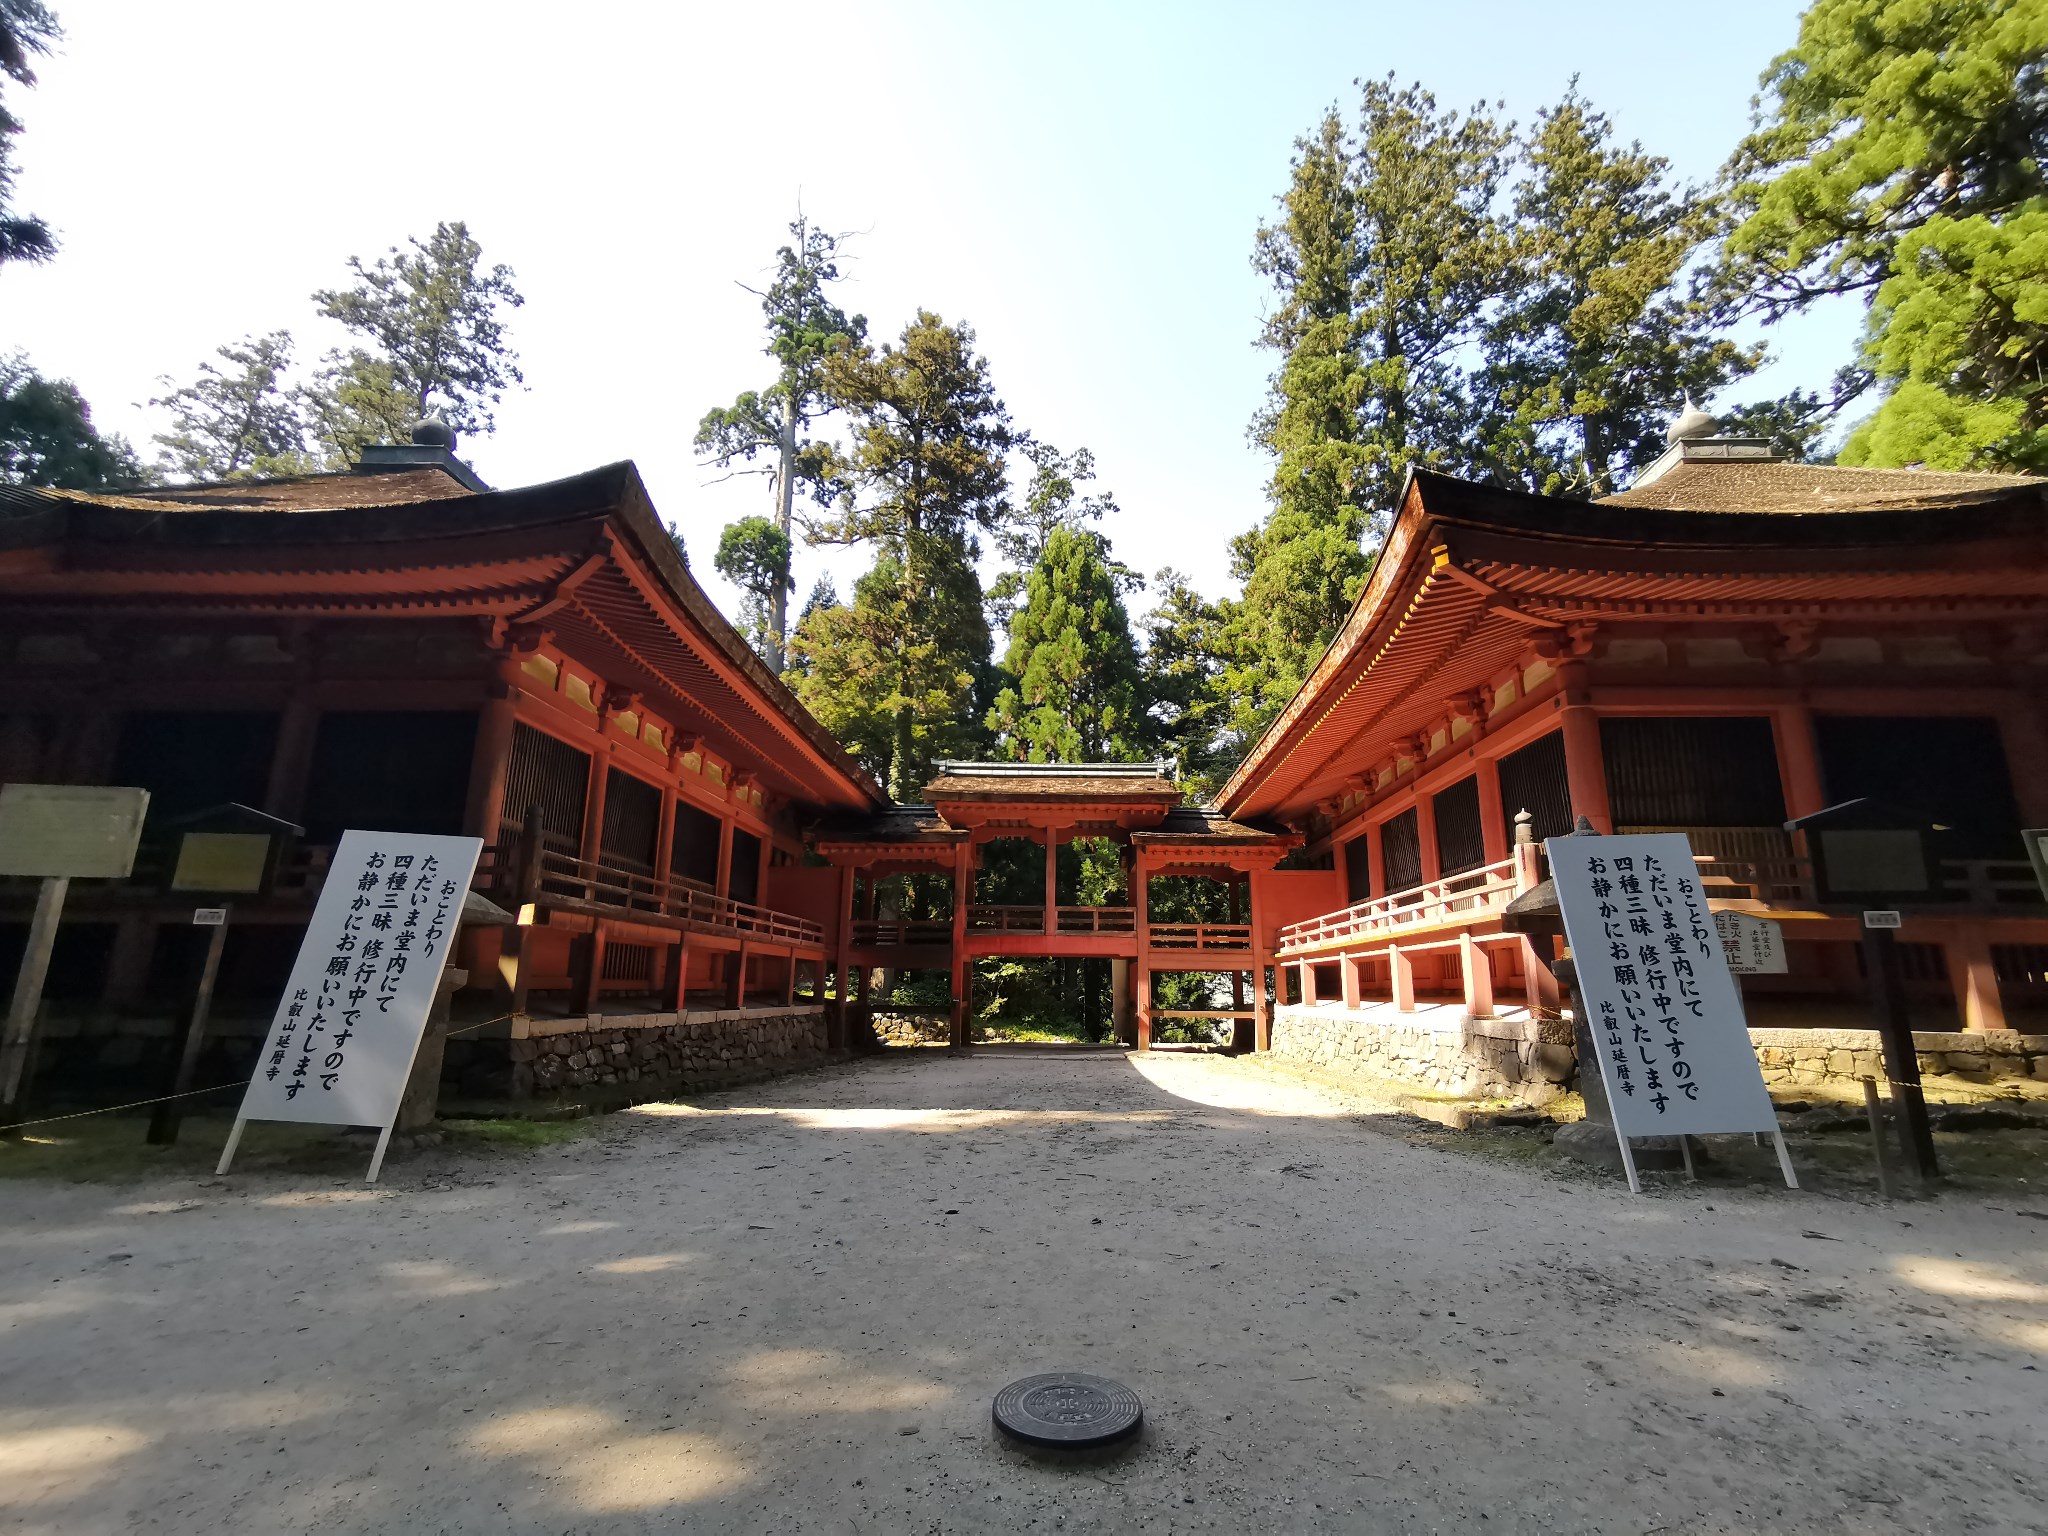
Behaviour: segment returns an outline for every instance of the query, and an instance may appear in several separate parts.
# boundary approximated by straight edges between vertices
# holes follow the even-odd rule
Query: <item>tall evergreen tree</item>
[[[1012,620],[1004,668],[1014,682],[1001,690],[986,720],[1003,753],[1018,760],[1065,763],[1137,759],[1145,748],[1140,663],[1121,589],[1130,572],[1110,558],[1107,540],[1094,529],[1054,526],[1027,579],[1025,601]]]
[[[1008,520],[993,530],[993,543],[1009,568],[1000,574],[989,590],[989,603],[999,625],[1009,626],[1029,574],[1042,557],[1053,533],[1062,528],[1084,528],[1119,510],[1110,493],[1083,494],[1082,487],[1094,479],[1094,456],[1085,446],[1068,455],[1042,440],[1023,440],[1019,446],[1034,469],[1020,504],[1014,507]]]
[[[1683,290],[1685,270],[1710,231],[1710,211],[1694,193],[1666,185],[1669,162],[1634,145],[1617,146],[1609,119],[1588,105],[1574,85],[1557,106],[1542,112],[1522,150],[1524,173],[1513,198],[1516,267],[1512,289],[1487,334],[1477,391],[1485,418],[1486,467],[1495,478],[1553,495],[1591,497],[1609,494],[1664,450],[1664,429],[1678,399],[1706,397],[1759,364],[1762,349],[1744,350],[1721,335],[1710,303]]]
[[[741,630],[771,668],[779,672],[784,662],[783,649],[775,634],[777,602],[785,602],[789,586],[790,548],[787,534],[766,518],[753,515],[725,526],[714,559],[714,567],[738,588],[742,595]]]
[[[313,294],[320,315],[338,321],[360,339],[356,345],[330,353],[320,380],[305,393],[316,435],[333,463],[352,461],[366,443],[404,439],[422,419],[437,414],[460,435],[488,434],[495,425],[494,410],[507,389],[524,382],[506,333],[504,312],[524,304],[509,266],[482,266],[482,249],[463,222],[443,222],[426,242],[413,239],[367,266],[357,257],[348,262],[357,280],[352,286]]]
[[[48,259],[56,251],[56,238],[43,219],[14,211],[12,199],[15,170],[12,160],[13,141],[24,125],[0,98],[0,265],[10,261],[36,262]],[[0,76],[22,87],[33,86],[36,78],[30,60],[45,53],[62,33],[51,11],[39,0],[0,0]]]
[[[878,589],[854,605],[873,626],[862,639],[893,672],[887,783],[899,799],[913,790],[939,739],[956,737],[980,676],[987,671],[990,640],[976,569],[980,535],[1000,528],[1008,517],[1006,456],[1015,441],[1004,406],[993,390],[986,361],[975,353],[973,330],[922,310],[897,341],[877,349],[864,342],[833,348],[825,363],[826,390],[851,423],[851,444],[830,467],[844,488],[831,514],[809,522],[806,531],[816,542],[875,545],[878,563],[864,583],[883,578],[894,584],[895,598],[884,602]],[[814,677],[823,664],[814,647],[809,654]]]
[[[1839,401],[1880,379],[1887,391],[1874,416],[1843,448],[1842,462],[1887,465],[1924,461],[1951,467],[2048,464],[2048,303],[2042,297],[2048,262],[2048,7],[2035,0],[1817,0],[1802,17],[1797,44],[1765,73],[1755,129],[1738,147],[1725,173],[1738,222],[1727,240],[1723,275],[1735,309],[1777,318],[1840,294],[1873,298],[1861,363],[1837,384]]]
[[[768,453],[774,498],[772,519],[747,518],[728,530],[734,562],[760,573],[755,586],[742,588],[765,610],[758,643],[771,669],[782,670],[787,636],[787,597],[795,589],[790,570],[795,491],[801,483],[822,503],[830,497],[829,448],[809,437],[810,428],[832,408],[825,381],[825,362],[833,348],[861,342],[866,333],[865,317],[849,316],[827,297],[826,286],[839,278],[838,247],[843,238],[815,228],[801,214],[789,227],[793,242],[778,249],[775,279],[760,296],[769,334],[766,352],[777,362],[777,379],[765,390],[743,392],[731,407],[715,408],[703,417],[693,442],[707,461],[725,470]],[[729,544],[721,539],[721,558]],[[771,532],[754,526],[765,521]]]
[[[1376,518],[1387,515],[1410,465],[1466,468],[1477,433],[1465,357],[1511,278],[1508,234],[1494,207],[1512,136],[1482,105],[1467,113],[1440,110],[1429,91],[1385,80],[1362,82],[1358,130],[1349,135],[1334,110],[1300,146],[1279,221],[1259,231],[1253,264],[1273,281],[1280,298],[1260,341],[1281,354],[1268,407],[1254,426],[1254,436],[1276,456],[1271,512],[1261,526],[1232,542],[1232,565],[1245,593],[1225,614],[1229,694],[1239,703],[1234,729],[1252,731],[1277,712],[1341,624],[1371,569],[1366,543]]]
[[[128,442],[118,434],[102,435],[92,424],[89,406],[71,381],[47,378],[35,370],[22,353],[0,355],[0,482],[96,491],[136,483],[147,476]]]
[[[297,396],[285,381],[291,365],[292,338],[281,330],[216,349],[227,370],[203,361],[194,380],[148,402],[171,411],[173,430],[155,436],[166,471],[186,480],[209,481],[303,472],[313,467],[306,451],[306,428]]]

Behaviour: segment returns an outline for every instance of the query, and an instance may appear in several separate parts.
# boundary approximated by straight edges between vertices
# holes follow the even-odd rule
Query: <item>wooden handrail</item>
[[[1505,907],[1517,893],[1515,857],[1505,859],[1283,927],[1278,934],[1276,954],[1344,939],[1371,937],[1489,916]]]
[[[1250,924],[1155,924],[1148,927],[1150,946],[1155,949],[1232,950],[1250,949],[1252,942],[1252,929]]]

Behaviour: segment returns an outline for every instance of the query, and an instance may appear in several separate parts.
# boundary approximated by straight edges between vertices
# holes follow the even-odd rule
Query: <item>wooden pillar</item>
[[[678,794],[673,785],[664,785],[658,822],[654,864],[654,877],[657,882],[667,882],[672,875],[674,831]]]
[[[1137,1049],[1150,1050],[1152,1032],[1150,935],[1149,930],[1149,870],[1144,851],[1134,848],[1130,876],[1130,892],[1135,914],[1137,977],[1136,981]]]
[[[1494,864],[1509,857],[1511,845],[1506,813],[1502,801],[1498,760],[1490,757],[1481,757],[1477,765],[1478,796],[1482,827],[1484,858],[1488,864]]]
[[[852,934],[856,879],[856,871],[852,865],[840,867],[837,906],[839,921],[837,935],[834,979],[835,1003],[830,1015],[830,1043],[835,1048],[845,1048],[850,1042],[849,998]]]
[[[1044,909],[1042,932],[1049,937],[1057,933],[1057,857],[1060,829],[1046,827],[1045,832]]]
[[[522,830],[516,843],[507,899],[516,921],[513,927],[500,930],[499,998],[510,1014],[524,1014],[528,1011],[532,964],[534,906],[540,893],[541,877],[540,857],[543,844],[544,822],[540,805],[526,808]]]
[[[666,951],[666,963],[669,968],[664,980],[661,1003],[664,1010],[681,1013],[687,1010],[687,987],[689,956],[689,936],[685,932]]]
[[[1362,1006],[1360,982],[1359,962],[1351,957],[1343,956],[1339,958],[1340,992],[1342,1002],[1345,1009],[1356,1010]]]
[[[2005,1030],[2007,1026],[1989,942],[1981,925],[1960,920],[1949,925],[1943,952],[1963,1029],[1970,1032]]]
[[[796,974],[799,961],[793,952],[787,959],[784,990],[784,1004],[786,1008],[794,1008]]]
[[[598,1010],[603,970],[607,946],[607,934],[603,918],[594,918],[591,931],[572,940],[572,1012],[594,1013]]]
[[[1612,834],[1614,829],[1609,802],[1598,718],[1590,704],[1567,704],[1559,711],[1562,740],[1566,761],[1568,789],[1574,817],[1586,816],[1600,834]]]
[[[312,694],[302,691],[294,694],[282,711],[268,779],[261,809],[271,815],[295,822],[301,819],[312,763],[320,710]]]
[[[1132,1031],[1131,961],[1127,957],[1115,956],[1110,959],[1110,983],[1113,1038],[1124,1044],[1134,1043]]]
[[[470,835],[482,838],[487,844],[501,841],[504,816],[503,799],[507,772],[517,718],[516,693],[499,683],[505,695],[487,697],[479,713],[478,728],[474,743],[465,811],[465,825]]]
[[[951,951],[951,1009],[949,1039],[954,1048],[965,1047],[968,1035],[967,1016],[970,962],[967,949],[967,919],[973,892],[974,848],[970,837],[956,846],[953,876],[953,901]]]
[[[1152,1041],[1152,999],[1150,967],[1141,956],[1138,967],[1137,982],[1137,1014],[1138,1018],[1136,1048],[1141,1051],[1149,1051]]]
[[[597,861],[601,858],[604,815],[610,768],[609,752],[601,749],[592,752],[590,775],[586,790],[583,831],[578,857],[586,861]]]
[[[1376,822],[1368,825],[1364,834],[1367,840],[1368,897],[1387,895],[1390,889],[1384,865],[1383,836],[1383,823]]]
[[[1433,795],[1418,792],[1415,802],[1416,809],[1421,881],[1426,884],[1438,880],[1441,875],[1441,858],[1437,838]]]
[[[1825,808],[1826,801],[1815,734],[1812,709],[1803,704],[1780,707],[1773,712],[1774,735],[1781,776],[1782,790],[1788,819],[1804,817]]]
[[[1397,1011],[1408,1012],[1415,1011],[1414,965],[1412,958],[1397,946],[1390,945],[1387,951],[1391,996]]]
[[[747,968],[751,957],[751,947],[743,940],[736,953],[727,954],[728,969],[725,979],[725,1005],[727,1009],[739,1009],[745,1006]]]
[[[1482,946],[1476,944],[1468,930],[1459,935],[1459,950],[1464,1000],[1468,1016],[1472,1018],[1488,1018],[1494,1015],[1494,1000],[1489,957]]]
[[[716,895],[722,899],[729,896],[732,853],[733,847],[734,819],[729,815],[721,816],[719,845],[714,887]]]
[[[1254,1050],[1261,1052],[1271,1051],[1271,1040],[1272,1010],[1267,997],[1268,977],[1268,959],[1261,953],[1253,972],[1254,990]],[[1273,984],[1277,989],[1276,978]]]

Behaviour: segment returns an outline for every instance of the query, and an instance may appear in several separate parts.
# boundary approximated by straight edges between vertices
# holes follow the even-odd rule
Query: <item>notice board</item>
[[[1624,1137],[1777,1131],[1774,1111],[1753,1050],[1738,991],[1688,843],[1682,834],[1603,835],[1549,838],[1546,848],[1577,976],[1576,993],[1599,1063],[1618,1133]]]
[[[340,842],[239,1112],[238,1122],[252,1119],[389,1128],[394,1122],[421,1036],[454,940],[482,844],[479,838],[348,831]]]

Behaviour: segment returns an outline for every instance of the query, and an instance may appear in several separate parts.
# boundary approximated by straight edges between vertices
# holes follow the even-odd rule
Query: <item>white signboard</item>
[[[1724,911],[1714,914],[1714,920],[1731,970],[1737,974],[1786,974],[1787,968],[1781,924],[1748,913]]]
[[[455,935],[482,844],[477,838],[347,831],[341,839],[220,1166],[225,1172],[244,1121],[251,1119],[381,1127],[388,1138]],[[369,1174],[374,1181],[384,1146],[381,1140]]]
[[[149,800],[148,790],[133,788],[14,783],[0,786],[0,876],[125,879],[131,872]]]
[[[1740,998],[1711,915],[1688,840],[1681,834],[1552,837],[1545,845],[1577,973],[1577,1006],[1584,1013],[1624,1152],[1628,1136],[1778,1131],[1775,1116],[1749,1036]]]

